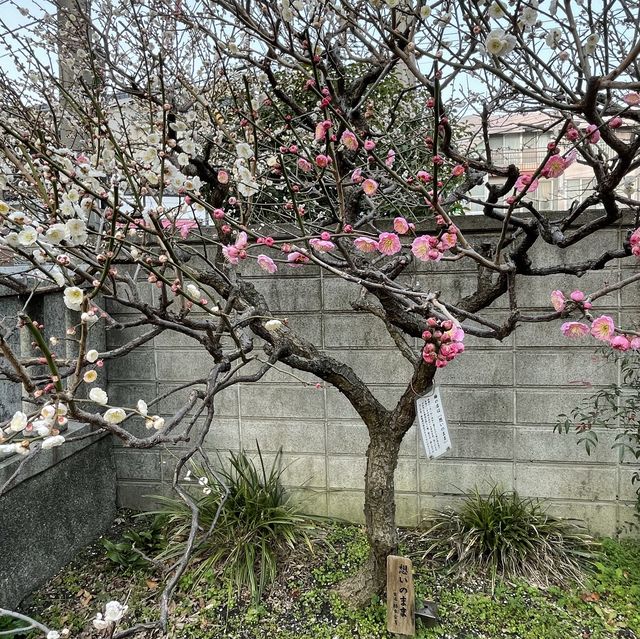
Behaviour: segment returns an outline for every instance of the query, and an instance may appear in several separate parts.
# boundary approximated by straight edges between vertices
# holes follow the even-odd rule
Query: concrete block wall
[[[611,534],[631,519],[634,490],[629,480],[634,466],[609,447],[615,432],[599,433],[601,442],[595,453],[588,457],[573,435],[559,435],[552,431],[559,413],[570,410],[586,393],[617,380],[620,371],[594,351],[594,341],[571,342],[560,334],[560,323],[524,325],[502,342],[467,337],[467,352],[438,375],[452,438],[452,450],[437,461],[427,461],[416,428],[410,430],[402,447],[396,478],[399,523],[417,524],[428,509],[458,502],[462,493],[477,486],[484,493],[495,483],[524,495],[549,499],[553,512],[586,520],[594,531]],[[362,521],[366,429],[344,397],[331,387],[314,388],[315,377],[279,366],[258,383],[231,387],[220,396],[217,407],[218,417],[206,443],[211,452],[243,449],[256,451],[256,440],[268,459],[283,447],[286,483],[309,511]],[[289,269],[273,278],[247,265],[244,272],[266,296],[273,309],[326,352],[354,367],[385,406],[393,407],[409,378],[410,370],[377,318],[355,312],[349,303],[357,298],[360,288],[312,268]],[[132,405],[140,397],[150,398],[209,370],[208,356],[190,339],[167,332],[126,358],[108,365],[109,395],[114,404]],[[153,503],[148,496],[168,491],[177,451],[167,448],[139,451],[116,448],[119,504],[141,509]],[[579,278],[564,276],[517,278],[517,296],[524,311],[550,311],[550,293],[554,288],[594,290],[633,272],[638,262],[632,257],[598,273]],[[455,291],[463,295],[473,290],[475,273],[468,265],[454,262],[420,266],[407,276],[427,290]],[[625,228],[605,230],[585,245],[560,252],[545,246],[534,255],[538,265],[578,261],[622,244]],[[605,296],[595,308],[627,321],[634,318],[640,296],[640,286]],[[498,300],[488,315],[497,322],[507,313],[505,300]],[[477,233],[478,219],[470,218],[461,225],[469,234]],[[159,409],[168,415],[181,393],[164,401]],[[107,333],[107,345],[115,345],[123,336]],[[116,318],[127,309],[113,308]]]

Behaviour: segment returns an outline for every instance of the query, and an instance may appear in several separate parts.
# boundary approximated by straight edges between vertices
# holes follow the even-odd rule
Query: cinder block
[[[394,342],[382,321],[376,317],[363,313],[358,314],[327,314],[323,318],[325,337],[324,348],[395,348]]]
[[[165,486],[159,483],[147,482],[137,482],[119,481],[117,488],[117,503],[119,508],[124,508],[136,511],[144,511],[155,510],[159,508],[159,503],[154,497],[158,495],[164,495],[170,493]]]
[[[339,489],[343,490],[348,489],[364,490],[365,479],[366,459],[363,457],[352,457],[343,456],[339,457],[329,457],[327,461],[328,469],[328,486],[330,490]]]
[[[570,414],[571,410],[579,405],[582,399],[591,395],[593,391],[583,386],[583,390],[561,389],[548,388],[534,389],[517,389],[516,394],[516,411],[518,424],[556,424],[561,413]]]
[[[596,235],[586,238],[575,244],[566,248],[559,248],[539,240],[529,253],[533,261],[534,267],[545,267],[578,263],[583,262],[586,256],[594,256],[602,254],[608,250],[620,248],[621,242],[617,230],[613,229],[600,230]],[[609,268],[615,268],[616,261],[614,259],[610,264]]]
[[[316,388],[303,386],[298,387],[281,385],[253,384],[255,385],[243,385],[240,391],[240,408],[243,418],[260,417],[277,418],[324,419],[324,393]]]
[[[284,278],[254,279],[250,280],[254,285],[258,292],[263,295],[272,312],[277,313],[319,311],[322,306],[321,301],[320,280],[316,278],[301,278]]]
[[[131,384],[119,382],[115,382],[109,379],[108,385],[103,376],[104,369],[99,369],[99,376],[96,385],[106,389],[108,393],[109,401],[111,405],[123,407],[135,407],[139,399],[149,402],[157,396],[156,387],[155,382],[136,382],[136,384]],[[97,408],[96,404],[93,408]]]
[[[547,498],[604,501],[612,501],[616,500],[617,471],[616,467],[596,466],[556,465],[549,464],[537,465],[518,463],[516,467],[516,488],[519,493],[524,496]]]
[[[301,512],[305,514],[327,517],[327,494],[325,490],[303,489],[288,489],[287,494],[293,503],[297,505]]]
[[[328,516],[355,523],[364,523],[365,519],[364,514],[364,492],[352,491],[333,490],[328,493]]]
[[[513,460],[513,427],[498,427],[494,428],[488,425],[476,425],[467,427],[450,427],[451,450],[445,456],[450,459],[462,459],[477,460],[484,459]],[[420,442],[419,448],[420,456],[425,457],[423,446]]]
[[[408,494],[396,493],[396,525],[400,526],[413,527],[417,526],[420,521],[420,517],[418,503],[418,498],[417,494]]]
[[[567,519],[573,519],[586,525],[588,530],[591,534],[610,536],[616,535],[618,526],[617,510],[617,506],[613,504],[586,502],[575,502],[553,501],[547,504],[549,514]]]
[[[323,305],[324,312],[333,311],[354,311],[351,303],[359,297],[362,287],[356,284],[337,277],[336,278],[323,276],[322,281]]]
[[[127,345],[132,340],[150,332],[155,327],[145,326],[138,327],[132,327],[121,329],[117,329],[105,330],[106,346],[107,350],[111,350],[117,348]],[[152,338],[150,340],[141,345],[136,347],[136,351],[140,349],[149,348],[153,348],[154,342]]]
[[[588,456],[584,444],[578,444],[579,437],[573,433],[561,434],[553,431],[551,426],[546,425],[535,428],[517,428],[515,432],[515,455],[518,460],[527,461],[550,461],[586,463],[616,463],[618,459],[618,451],[611,448],[613,442],[614,432],[597,430],[599,444]]]
[[[329,355],[351,367],[354,371],[365,383],[378,384],[386,384],[391,380],[399,384],[409,384],[414,367],[397,351],[349,350],[333,351]]]
[[[449,423],[455,422],[470,423],[478,423],[482,422],[511,424],[513,420],[513,391],[509,388],[473,388],[473,389],[448,386],[440,389],[446,417]]]
[[[608,385],[616,380],[616,365],[598,354],[563,350],[562,352],[520,351],[516,359],[516,381],[518,385],[537,386],[570,386],[591,384],[601,386]]]
[[[160,382],[175,381],[188,381],[200,378],[206,378],[215,364],[213,359],[204,349],[178,353],[168,350],[156,350],[157,366],[157,378]]]
[[[281,447],[284,452],[301,453],[324,453],[326,449],[325,440],[325,421],[314,421],[310,420],[300,421],[270,421],[266,419],[260,420],[242,420],[242,445],[245,450],[256,450],[256,441],[263,452],[277,452]]]
[[[239,425],[237,419],[226,419],[215,417],[213,422],[205,438],[204,443],[205,448],[224,451],[233,450],[235,451],[240,449]]]
[[[502,463],[498,462],[488,463],[456,462],[441,459],[420,462],[418,467],[420,480],[420,492],[425,493],[436,493],[458,494],[472,491],[477,488],[480,493],[487,494],[495,484],[505,490],[512,490],[513,482],[512,477],[513,471],[511,463]]]
[[[155,369],[154,351],[147,349],[136,350],[122,357],[110,360],[109,359],[105,364],[109,381],[149,381],[155,379]]]
[[[436,384],[462,386],[511,386],[513,382],[513,364],[511,352],[470,350],[465,352],[454,360],[445,368],[436,373]]]
[[[156,449],[145,450],[125,449],[114,450],[114,455],[116,466],[116,473],[118,481],[125,480],[154,480],[159,481],[161,477],[160,472],[160,452]]]
[[[639,498],[638,490],[640,489],[640,485],[637,481],[634,485],[632,482],[632,477],[638,472],[638,468],[632,469],[622,468],[620,471],[620,480],[619,499],[630,502],[637,502]]]

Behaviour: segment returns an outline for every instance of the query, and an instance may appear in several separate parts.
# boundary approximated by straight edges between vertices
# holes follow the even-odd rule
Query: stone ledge
[[[89,446],[100,439],[108,436],[108,432],[94,432],[91,436],[92,426],[76,423],[70,423],[68,430],[63,433],[65,438],[83,436],[85,437],[77,441],[67,442],[60,446],[47,450],[41,451],[26,463],[5,494],[9,493],[23,482],[49,469],[65,459]],[[0,487],[4,485],[15,472],[23,459],[22,455],[13,454],[7,457],[0,458]]]

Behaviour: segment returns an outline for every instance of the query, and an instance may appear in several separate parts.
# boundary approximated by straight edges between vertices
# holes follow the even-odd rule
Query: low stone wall
[[[116,510],[116,478],[110,437],[96,435],[40,453],[28,461],[10,489],[0,499],[0,607],[13,608],[34,589],[56,574],[81,549],[107,530],[113,521]],[[12,476],[20,462],[20,456],[13,456],[0,462],[0,486]],[[90,432],[88,427],[70,426],[68,438],[85,435]]]

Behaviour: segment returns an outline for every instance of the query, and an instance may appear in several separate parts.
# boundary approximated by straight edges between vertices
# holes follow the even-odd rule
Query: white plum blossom
[[[99,355],[98,351],[94,349],[91,349],[86,353],[85,358],[89,363],[93,363],[97,361]]]
[[[550,28],[545,38],[545,44],[551,48],[557,48],[559,45],[563,34],[561,28]]]
[[[494,19],[499,19],[503,18],[507,15],[499,2],[493,2],[488,9],[488,16]]]
[[[201,295],[199,288],[194,284],[191,283],[186,286],[186,292],[193,298],[200,299]]]
[[[137,409],[140,414],[144,416],[146,416],[148,411],[148,407],[146,402],[144,400],[140,399],[137,403]]]
[[[103,416],[104,420],[111,424],[119,424],[126,419],[126,413],[124,409],[120,408],[110,408],[105,412]]]
[[[236,144],[236,153],[239,159],[249,159],[253,157],[254,153],[252,147],[248,144],[244,142]]]
[[[61,637],[60,633],[52,630],[51,632],[50,630],[46,636],[46,639],[60,639]]]
[[[64,293],[64,302],[65,306],[71,310],[76,311],[81,311],[84,297],[83,291],[78,287],[74,286],[65,288]]]
[[[38,232],[34,227],[30,226],[25,226],[18,234],[18,243],[23,246],[31,246],[37,242],[38,236]]]
[[[67,238],[68,234],[67,228],[65,224],[57,223],[50,226],[47,230],[45,234],[46,240],[52,244],[58,244]]]
[[[102,389],[98,387],[93,387],[89,393],[89,398],[96,403],[102,405],[106,405],[108,402],[108,396],[106,392]]]
[[[520,20],[523,25],[527,27],[533,27],[536,23],[538,19],[538,10],[530,6],[526,6],[528,7],[524,7],[520,16]]]
[[[26,427],[28,422],[28,418],[26,414],[20,411],[14,413],[9,425],[9,430],[12,432],[18,432],[22,431]]]
[[[489,33],[485,42],[485,49],[488,54],[498,56],[502,56],[507,55],[513,51],[517,42],[514,36],[505,33],[505,31],[501,29],[495,29]]]
[[[274,333],[281,329],[283,326],[283,322],[279,320],[275,319],[273,319],[266,322],[265,321],[265,326],[266,330],[272,333]]]
[[[129,606],[123,605],[116,601],[111,601],[106,604],[104,614],[99,612],[97,613],[93,623],[94,627],[98,630],[105,630],[118,622],[125,614]]]
[[[157,415],[155,415],[147,418],[145,422],[145,428],[149,429],[153,428],[157,430],[161,430],[163,428],[165,423],[165,419]]]
[[[62,445],[65,441],[64,436],[60,435],[56,435],[54,436],[45,438],[40,446],[44,450],[53,448]]]
[[[584,50],[588,55],[592,55],[595,51],[599,42],[600,38],[596,33],[589,35],[584,44]]]

